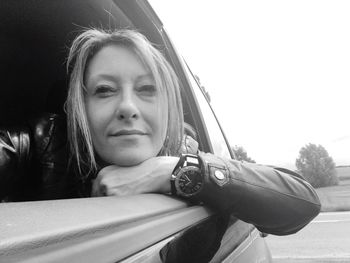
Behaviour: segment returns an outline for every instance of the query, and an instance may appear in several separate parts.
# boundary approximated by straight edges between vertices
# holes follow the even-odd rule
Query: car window
[[[216,118],[199,84],[195,79],[191,71],[187,68],[186,68],[189,74],[189,78],[201,112],[202,112],[203,119],[212,145],[213,153],[221,157],[227,158],[231,159],[231,154],[226,140]]]
[[[240,263],[247,262],[247,260],[258,260],[261,262],[270,262],[270,253],[264,241],[260,237],[259,231],[252,225],[244,222],[232,216],[228,227],[223,238],[219,249],[211,261],[212,263],[217,262],[235,262]],[[232,155],[227,141],[213,110],[210,105],[209,101],[210,99],[201,86],[198,80],[192,73],[188,67],[185,67],[190,82],[194,92],[193,94],[197,102],[198,110],[202,116],[203,126],[206,127],[210,142],[212,147],[213,153],[221,157],[230,159]],[[196,118],[196,116],[191,116],[192,118]]]
[[[313,185],[321,201],[321,215],[298,234],[284,237],[269,236],[272,254],[277,258],[286,257],[290,262],[299,261],[301,257],[313,255],[313,261],[321,262],[328,257],[337,260],[344,255],[343,251],[350,251],[341,244],[348,244],[349,239],[342,230],[337,236],[337,227],[344,229],[350,209],[350,123],[347,116],[350,111],[350,105],[348,97],[350,64],[350,38],[348,33],[350,29],[350,5],[348,1],[227,1],[218,5],[211,2],[202,2],[198,13],[198,2],[178,1],[174,4],[162,1],[152,0],[168,30],[177,41],[183,55],[204,84],[211,96],[211,102],[238,159],[282,167],[298,172]],[[310,254],[316,240],[320,245]],[[181,20],[176,16],[181,11]],[[237,154],[238,149],[242,155]]]

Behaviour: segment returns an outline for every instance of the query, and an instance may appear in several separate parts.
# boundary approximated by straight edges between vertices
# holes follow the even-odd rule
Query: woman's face
[[[85,79],[85,85],[87,89],[85,97],[86,112],[91,133],[94,150],[104,163],[122,166],[131,166],[136,165],[158,154],[162,147],[166,136],[167,116],[166,112],[167,102],[161,99],[161,95],[150,72],[132,50],[126,47],[117,45],[107,45],[97,52],[88,64]]]

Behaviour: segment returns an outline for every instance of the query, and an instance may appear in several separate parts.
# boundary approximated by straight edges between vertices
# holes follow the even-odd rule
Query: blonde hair
[[[86,114],[84,99],[85,94],[84,77],[86,69],[91,58],[100,50],[105,46],[110,44],[121,45],[130,49],[136,54],[150,71],[161,94],[165,95],[168,101],[168,120],[165,140],[162,148],[158,155],[168,155],[175,156],[179,154],[183,135],[183,117],[182,104],[178,79],[174,71],[161,52],[157,49],[148,41],[144,35],[134,30],[125,29],[112,31],[99,29],[88,29],[80,34],[73,42],[68,56],[67,67],[67,71],[71,70],[69,88],[65,108],[67,115],[67,119],[68,137],[73,158],[75,158],[80,172],[82,167],[88,168],[88,173],[99,170],[95,154],[91,135]]]

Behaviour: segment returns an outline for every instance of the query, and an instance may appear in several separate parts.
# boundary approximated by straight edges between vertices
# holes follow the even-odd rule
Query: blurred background
[[[187,0],[169,1],[149,0],[153,7],[159,15],[172,39],[210,96],[212,105],[232,146],[242,146],[250,157],[259,163],[279,165],[295,169],[295,162],[302,147],[310,143],[323,146],[337,165],[350,165],[350,125],[349,118],[350,106],[348,92],[350,83],[350,1],[303,0],[289,1],[233,1],[219,0],[215,1]]]

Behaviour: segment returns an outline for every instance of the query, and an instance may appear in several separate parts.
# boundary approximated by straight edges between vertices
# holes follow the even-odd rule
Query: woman
[[[70,149],[66,148],[66,120],[55,115],[45,114],[39,118],[29,121],[28,125],[0,129],[0,200],[9,201],[35,200],[110,195],[120,196],[147,193],[171,194],[193,202],[210,206],[218,211],[218,215],[171,241],[161,252],[163,262],[208,262],[217,250],[231,215],[254,225],[262,232],[283,235],[294,233],[302,228],[319,213],[320,206],[318,198],[312,187],[299,176],[287,170],[268,167],[220,158],[212,154],[199,152],[197,148],[198,144],[189,136],[184,136],[184,124],[179,84],[175,73],[161,53],[141,34],[131,30],[107,31],[92,29],[84,32],[76,38],[71,47],[68,59],[68,68],[71,73],[69,92],[66,104],[68,137]]]
[[[262,232],[280,235],[294,233],[302,228],[319,213],[320,205],[317,196],[311,186],[297,175],[285,170],[251,164],[246,164],[233,160],[226,160],[207,153],[179,156],[183,137],[183,113],[178,81],[174,72],[160,52],[140,33],[128,30],[110,32],[93,29],[82,33],[74,42],[70,51],[68,62],[72,67],[70,87],[67,103],[68,131],[72,152],[80,169],[88,164],[90,174],[99,173],[93,182],[92,195],[128,195],[151,192],[177,195],[195,202],[202,202],[221,211],[228,211],[240,219],[253,224]]]

